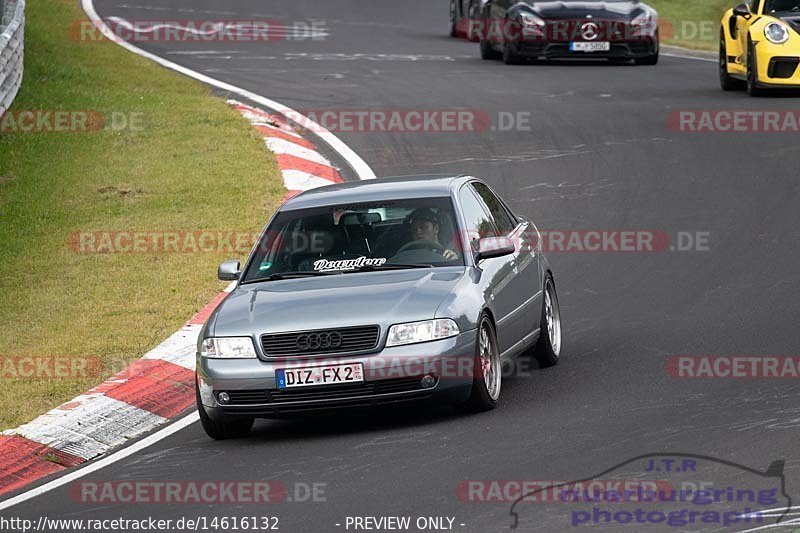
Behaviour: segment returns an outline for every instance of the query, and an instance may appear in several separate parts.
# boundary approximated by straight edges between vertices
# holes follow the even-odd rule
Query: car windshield
[[[287,277],[296,277],[406,268],[424,268],[465,265],[463,255],[458,242],[452,203],[449,197],[374,202],[282,211],[274,219],[260,240],[243,279],[244,283]]]
[[[800,0],[767,0],[764,13],[791,12],[800,12]]]

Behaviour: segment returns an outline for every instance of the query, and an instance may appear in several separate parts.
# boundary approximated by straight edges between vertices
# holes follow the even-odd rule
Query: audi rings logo
[[[588,41],[592,41],[598,38],[600,34],[599,26],[594,22],[585,22],[581,27],[581,33],[584,39]]]
[[[296,341],[296,346],[298,350],[303,351],[325,350],[336,349],[342,346],[342,334],[333,330],[332,332],[318,332],[306,334],[301,334]]]

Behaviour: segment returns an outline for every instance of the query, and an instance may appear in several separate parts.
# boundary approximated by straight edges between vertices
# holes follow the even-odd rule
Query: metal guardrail
[[[25,0],[0,0],[0,14],[2,21],[0,28],[0,113],[1,116],[11,105],[16,96],[22,81],[23,73],[24,39],[25,11]]]

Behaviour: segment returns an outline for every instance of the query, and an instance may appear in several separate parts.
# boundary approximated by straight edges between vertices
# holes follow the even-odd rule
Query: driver
[[[421,208],[413,211],[410,217],[411,233],[413,241],[427,241],[440,244],[439,237],[439,233],[441,225],[438,216],[433,210],[426,208]],[[442,254],[443,258],[447,260],[453,260],[458,258],[458,253],[450,249],[443,249]]]

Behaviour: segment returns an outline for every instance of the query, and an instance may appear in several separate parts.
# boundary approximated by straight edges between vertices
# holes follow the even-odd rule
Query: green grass
[[[67,244],[73,232],[112,230],[187,231],[207,229],[258,231],[284,195],[276,162],[247,122],[204,86],[159,67],[108,42],[77,42],[70,37],[70,25],[85,18],[76,0],[28,0],[24,84],[12,110],[95,110],[108,117],[112,112],[141,114],[142,130],[114,132],[110,127],[91,133],[17,133],[0,135],[0,356],[101,356],[106,374],[120,370],[175,331],[224,286],[214,278],[217,264],[232,253],[182,253],[76,254]],[[86,390],[106,376],[81,379],[43,380],[0,380],[0,429],[18,425]]]
[[[716,50],[718,46],[720,20],[724,11],[744,0],[646,0],[648,4],[658,10],[661,22],[662,36],[667,43],[694,49],[709,50]]]

